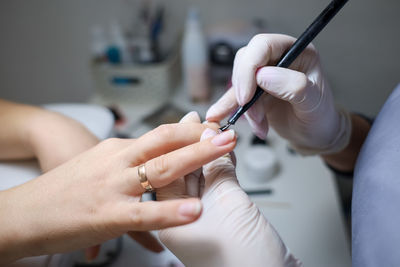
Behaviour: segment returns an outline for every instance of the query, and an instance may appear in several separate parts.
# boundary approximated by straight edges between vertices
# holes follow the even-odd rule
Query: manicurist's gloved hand
[[[232,267],[250,266],[254,267],[261,266],[265,267],[294,266],[302,265],[288,250],[274,229],[251,201],[239,185],[235,173],[235,167],[231,159],[232,154],[226,154],[193,173],[175,181],[167,186],[157,191],[157,200],[167,200],[183,198],[200,197],[203,205],[203,211],[201,216],[196,222],[183,226],[165,229],[159,232],[161,241],[187,266],[211,266],[227,266]],[[203,131],[201,140],[209,140],[216,137],[217,133],[210,129]],[[183,123],[190,121],[200,121],[197,113],[190,113],[183,119]]]
[[[261,34],[253,37],[249,44],[238,51],[235,59],[232,78],[232,88],[215,104],[208,111],[206,119],[210,121],[219,121],[230,114],[240,105],[246,104],[253,96],[258,84],[265,92],[245,115],[255,134],[261,138],[265,138],[268,131],[269,126],[273,127],[280,135],[289,141],[294,148],[303,154],[328,154],[340,151],[348,144],[351,131],[351,124],[349,115],[345,111],[339,110],[335,107],[331,91],[321,69],[318,53],[313,46],[309,45],[291,65],[289,69],[273,67],[294,42],[294,38],[285,35],[271,34]]]

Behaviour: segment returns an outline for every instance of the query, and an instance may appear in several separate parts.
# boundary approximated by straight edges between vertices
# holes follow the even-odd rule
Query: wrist
[[[48,128],[51,128],[55,120],[50,116],[47,111],[41,108],[37,107],[28,107],[32,109],[31,110],[29,118],[24,123],[24,128],[21,130],[22,134],[22,140],[25,145],[31,152],[36,158],[37,154],[37,149],[39,143],[40,145],[41,140],[45,140],[47,136],[46,135],[48,132]]]
[[[36,117],[39,117],[42,112],[40,108],[19,104],[8,103],[6,102],[2,108],[0,121],[4,127],[1,132],[0,141],[0,158],[10,160],[29,159],[34,157],[33,147],[30,138],[30,130],[33,125],[32,121],[34,121]]]
[[[0,264],[8,263],[30,255],[29,252],[31,249],[28,244],[26,235],[30,230],[28,225],[26,225],[27,220],[25,217],[26,214],[20,208],[20,198],[17,197],[18,187],[0,192],[0,203],[3,203],[0,207],[0,215],[2,219],[0,223]]]
[[[91,133],[87,128],[78,122],[70,118],[52,111],[42,110],[44,112],[39,116],[37,116],[32,120],[28,129],[28,139],[34,155],[38,160],[43,171],[47,171],[54,168],[86,150],[94,146],[99,142],[98,138]]]
[[[333,135],[333,139],[327,144],[323,146],[317,147],[311,147],[303,146],[295,144],[290,144],[292,148],[300,154],[305,156],[314,155],[328,155],[337,153],[341,151],[347,147],[350,142],[352,131],[352,121],[350,113],[343,109],[337,110],[337,120],[338,120],[336,133]]]
[[[67,235],[72,224],[68,216],[63,216],[66,208],[61,209],[60,200],[55,198],[55,195],[60,196],[60,188],[65,188],[61,180],[57,183],[50,183],[49,179],[58,179],[53,175],[45,174],[21,185],[2,192],[0,203],[5,203],[1,207],[0,213],[6,215],[1,217],[6,219],[0,221],[0,252],[4,254],[7,261],[13,261],[25,257],[43,255],[49,254],[61,251],[60,247],[65,243],[68,243]],[[74,219],[80,214],[74,214]],[[61,202],[66,203],[64,198]],[[4,258],[0,255],[0,259]]]
[[[327,164],[332,168],[340,172],[347,172],[349,173],[353,171],[358,155],[365,140],[371,127],[371,123],[364,118],[353,113],[351,116],[352,130],[349,142],[345,148],[338,152],[324,155],[321,156]]]

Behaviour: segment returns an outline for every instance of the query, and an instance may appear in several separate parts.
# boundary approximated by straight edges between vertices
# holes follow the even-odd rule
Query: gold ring
[[[145,165],[146,164],[143,164],[138,167],[138,174],[140,183],[143,188],[146,192],[150,192],[154,191],[154,190],[147,178],[146,174]]]

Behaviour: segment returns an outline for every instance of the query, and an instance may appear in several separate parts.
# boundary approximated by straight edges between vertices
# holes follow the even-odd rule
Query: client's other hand
[[[255,205],[240,187],[236,178],[235,167],[232,161],[233,154],[227,154],[205,165],[201,169],[173,182],[164,188],[157,190],[157,200],[169,200],[179,198],[185,198],[200,197],[203,204],[203,212],[200,218],[193,223],[163,230],[159,233],[161,241],[187,266],[227,266],[231,267],[240,266],[275,266],[298,266],[302,264],[292,256],[274,229],[263,216]],[[208,128],[202,135],[201,141],[212,140],[217,133]],[[198,115],[192,113],[184,118],[183,123],[199,121]]]

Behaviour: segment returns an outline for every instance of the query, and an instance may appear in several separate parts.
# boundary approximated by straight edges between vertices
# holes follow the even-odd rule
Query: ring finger
[[[158,188],[164,186],[185,175],[199,168],[205,164],[233,150],[236,143],[236,138],[233,130],[229,130],[211,138],[205,140],[182,148],[152,159],[146,162],[144,166],[145,175],[148,181],[153,188]],[[122,180],[125,186],[127,185],[126,192],[135,195],[141,195],[145,190],[140,181],[138,170],[140,166],[136,166],[125,169]],[[141,171],[143,171],[143,167],[141,167]]]

